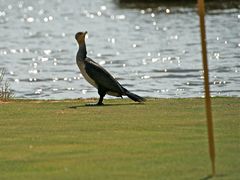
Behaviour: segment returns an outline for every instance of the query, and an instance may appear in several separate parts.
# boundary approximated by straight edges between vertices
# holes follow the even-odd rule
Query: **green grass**
[[[84,100],[48,101],[37,101],[17,100],[6,103],[0,103],[0,179],[104,179],[115,179],[161,179],[165,180],[170,179],[206,179],[211,172],[211,166],[208,153],[207,131],[203,99],[152,99],[143,104],[139,104],[126,100],[105,100],[106,105],[102,107],[90,107],[84,106]],[[212,179],[229,180],[237,180],[240,176],[240,98],[212,98],[216,151],[216,164],[217,176]]]

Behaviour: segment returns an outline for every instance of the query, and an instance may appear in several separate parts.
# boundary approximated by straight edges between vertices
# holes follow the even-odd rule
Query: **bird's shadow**
[[[144,103],[136,103],[132,102],[134,103],[127,103],[119,104],[121,103],[113,104],[106,104],[102,105],[90,104],[84,104],[73,106],[69,106],[66,108],[75,109],[79,108],[94,107],[100,107],[98,108],[102,107],[117,106],[122,106],[129,105],[127,106],[132,105],[144,105]]]

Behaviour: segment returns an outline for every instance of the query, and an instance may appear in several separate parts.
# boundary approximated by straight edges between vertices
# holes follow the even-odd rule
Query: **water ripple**
[[[126,88],[143,96],[162,97],[203,97],[203,83],[198,18],[195,6],[182,7],[174,6],[161,6],[157,5],[151,6],[147,3],[137,6],[119,4],[114,1],[95,0],[91,1],[78,1],[74,0],[64,1],[40,1],[36,2],[23,0],[16,3],[0,0],[0,19],[1,29],[0,44],[0,68],[4,67],[7,71],[6,77],[10,82],[16,97],[40,99],[56,99],[88,97],[97,97],[97,91],[83,79],[76,64],[75,56],[77,51],[77,46],[74,38],[75,32],[88,30],[87,44],[88,56],[99,63],[116,77]],[[239,89],[240,69],[239,58],[240,36],[238,28],[240,18],[238,9],[232,8],[228,9],[208,9],[207,14],[207,27],[209,58],[209,70],[210,82],[213,95],[239,96]]]

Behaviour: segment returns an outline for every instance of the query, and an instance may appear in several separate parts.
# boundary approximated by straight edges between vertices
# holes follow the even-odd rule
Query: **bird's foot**
[[[101,102],[98,102],[97,105],[100,106],[105,105]]]

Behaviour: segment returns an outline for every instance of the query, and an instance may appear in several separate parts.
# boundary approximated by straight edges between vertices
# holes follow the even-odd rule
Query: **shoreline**
[[[9,99],[8,101],[1,101],[0,99],[0,103],[8,102],[21,101],[34,101],[51,102],[60,102],[83,101],[81,102],[90,101],[96,101],[100,98],[96,97],[91,97],[93,98],[81,98],[63,99],[40,99],[16,98]],[[204,97],[175,97],[169,98],[165,97],[161,98],[157,97],[143,97],[146,98],[146,101],[157,100],[170,100],[183,99],[181,100],[188,99],[204,99]],[[106,101],[130,101],[132,100],[126,97],[121,98],[115,97],[108,97],[103,99]],[[234,99],[240,99],[240,97],[234,96],[213,96],[215,97],[211,97],[211,99],[222,99],[224,98],[229,99],[233,98]],[[134,102],[133,100],[132,102]],[[136,101],[135,103],[137,103]]]

